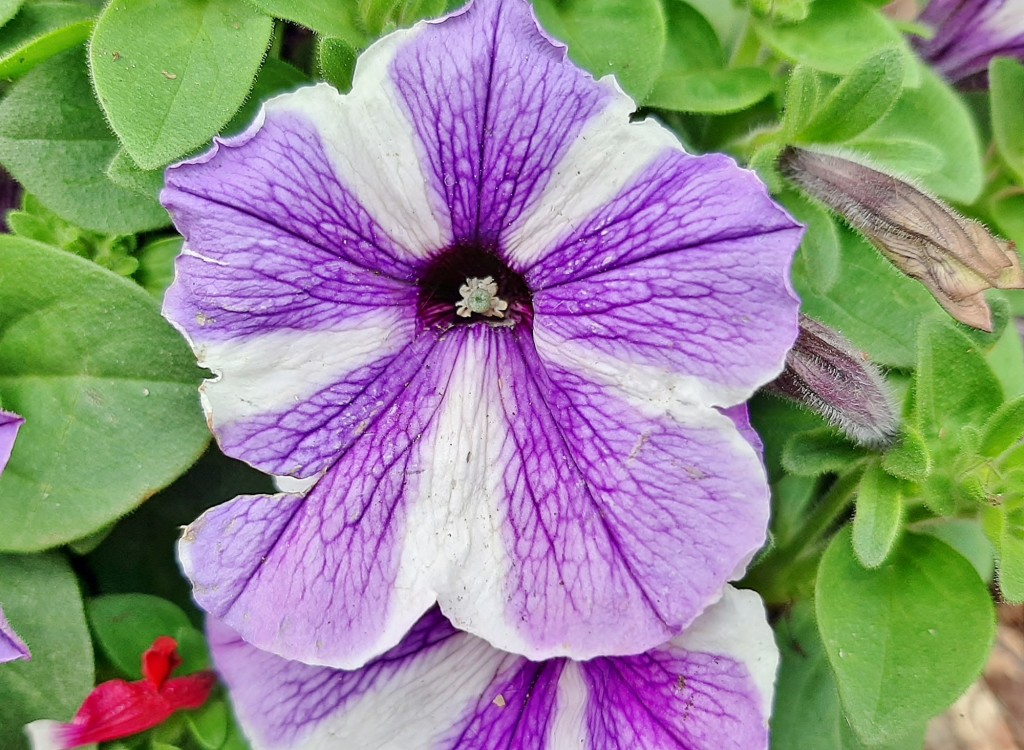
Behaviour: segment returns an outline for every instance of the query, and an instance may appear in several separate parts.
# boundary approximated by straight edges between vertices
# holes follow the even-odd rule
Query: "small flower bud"
[[[947,206],[904,181],[841,157],[789,147],[780,156],[779,166],[782,173],[811,196],[843,217],[904,273],[924,284],[942,306],[958,321],[986,331],[992,331],[991,314],[983,293],[990,288],[1024,289],[1024,277],[1019,256],[1013,244],[993,236],[978,222],[964,218]]]
[[[801,314],[797,340],[787,356],[784,372],[766,387],[767,392],[789,399],[819,414],[857,443],[874,447],[882,447],[891,443],[898,431],[899,422],[888,385],[876,366],[854,348],[850,342],[837,332],[806,316]]]

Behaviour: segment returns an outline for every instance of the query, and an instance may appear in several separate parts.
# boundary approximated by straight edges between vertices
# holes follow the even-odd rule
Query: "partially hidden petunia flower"
[[[0,606],[0,663],[31,658],[28,647],[11,626]],[[4,471],[12,453],[16,437],[24,421],[19,415],[9,412],[0,410],[0,474]]]
[[[950,82],[971,88],[987,85],[987,70],[992,57],[1007,56],[1024,60],[1024,0],[931,0],[919,17],[920,22],[933,28],[934,36],[930,39],[916,38],[915,43],[922,58],[931,64]]]
[[[212,655],[229,691],[239,721],[254,750],[305,750],[343,747],[347,750],[489,750],[496,748],[603,750],[610,748],[657,750],[762,750],[768,747],[767,723],[779,655],[757,594],[727,588],[722,599],[707,609],[682,635],[645,653],[575,662],[564,658],[535,662],[494,649],[482,640],[454,629],[435,608],[427,613],[397,647],[359,670],[345,671],[293,662],[255,649],[226,626],[208,623]]]
[[[168,171],[162,199],[186,241],[163,311],[217,377],[204,383],[201,398],[223,451],[271,474],[319,479],[306,495],[244,496],[210,510],[185,530],[178,554],[199,604],[258,648],[311,664],[355,669],[393,646],[436,601],[454,624],[504,650],[536,658],[641,653],[678,635],[744,567],[765,538],[769,494],[758,454],[724,413],[778,374],[797,331],[797,304],[786,275],[802,230],[769,196],[756,176],[722,155],[688,156],[669,132],[653,122],[629,123],[635,105],[610,78],[596,82],[541,33],[526,0],[478,0],[462,13],[386,36],[362,55],[348,96],[322,84],[270,100],[248,132]]]
[[[0,607],[0,664],[16,660],[27,660],[31,658],[30,651],[25,643],[14,630],[4,614],[2,607]]]
[[[131,682],[118,679],[101,683],[90,693],[70,723],[42,720],[29,723],[26,728],[33,750],[64,750],[128,737],[156,727],[177,711],[199,708],[205,703],[216,680],[212,672],[205,671],[174,678],[169,677],[181,663],[175,639],[161,635],[142,656],[143,680]]]

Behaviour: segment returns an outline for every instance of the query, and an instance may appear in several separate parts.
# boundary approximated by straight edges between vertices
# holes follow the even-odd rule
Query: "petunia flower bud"
[[[889,387],[877,367],[863,355],[842,335],[805,315],[801,315],[797,340],[787,356],[784,372],[765,388],[768,392],[796,402],[819,414],[857,443],[872,446],[883,446],[891,442],[897,433],[899,422]]]
[[[783,174],[807,193],[842,216],[865,236],[901,271],[924,284],[942,306],[958,321],[986,331],[992,331],[991,314],[983,293],[990,288],[1024,289],[1024,277],[1019,256],[1013,243],[994,237],[978,222],[964,218],[943,203],[902,180],[838,156],[789,147],[780,156],[779,166]]]
[[[131,736],[158,726],[179,710],[199,708],[205,703],[215,682],[214,673],[206,671],[171,679],[170,675],[181,663],[175,639],[161,635],[142,656],[143,680],[132,682],[118,679],[105,682],[97,686],[84,701],[70,724],[46,720],[33,722],[25,727],[34,750],[63,750]]]

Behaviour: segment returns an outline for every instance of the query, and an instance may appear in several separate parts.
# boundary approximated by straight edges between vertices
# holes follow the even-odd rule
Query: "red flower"
[[[178,710],[199,708],[206,701],[215,682],[214,673],[206,671],[182,677],[167,679],[181,663],[175,639],[161,635],[142,656],[143,681],[112,680],[98,685],[84,701],[71,723],[67,724],[47,720],[32,722],[25,728],[35,750],[62,750],[125,737],[145,731],[162,723]]]

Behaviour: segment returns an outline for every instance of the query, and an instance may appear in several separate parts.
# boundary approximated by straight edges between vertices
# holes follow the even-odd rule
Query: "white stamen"
[[[462,317],[469,317],[474,313],[487,317],[504,318],[504,312],[508,307],[508,303],[497,296],[498,288],[492,276],[481,278],[467,278],[466,283],[459,288],[459,292],[462,297],[456,304],[456,313]]]

